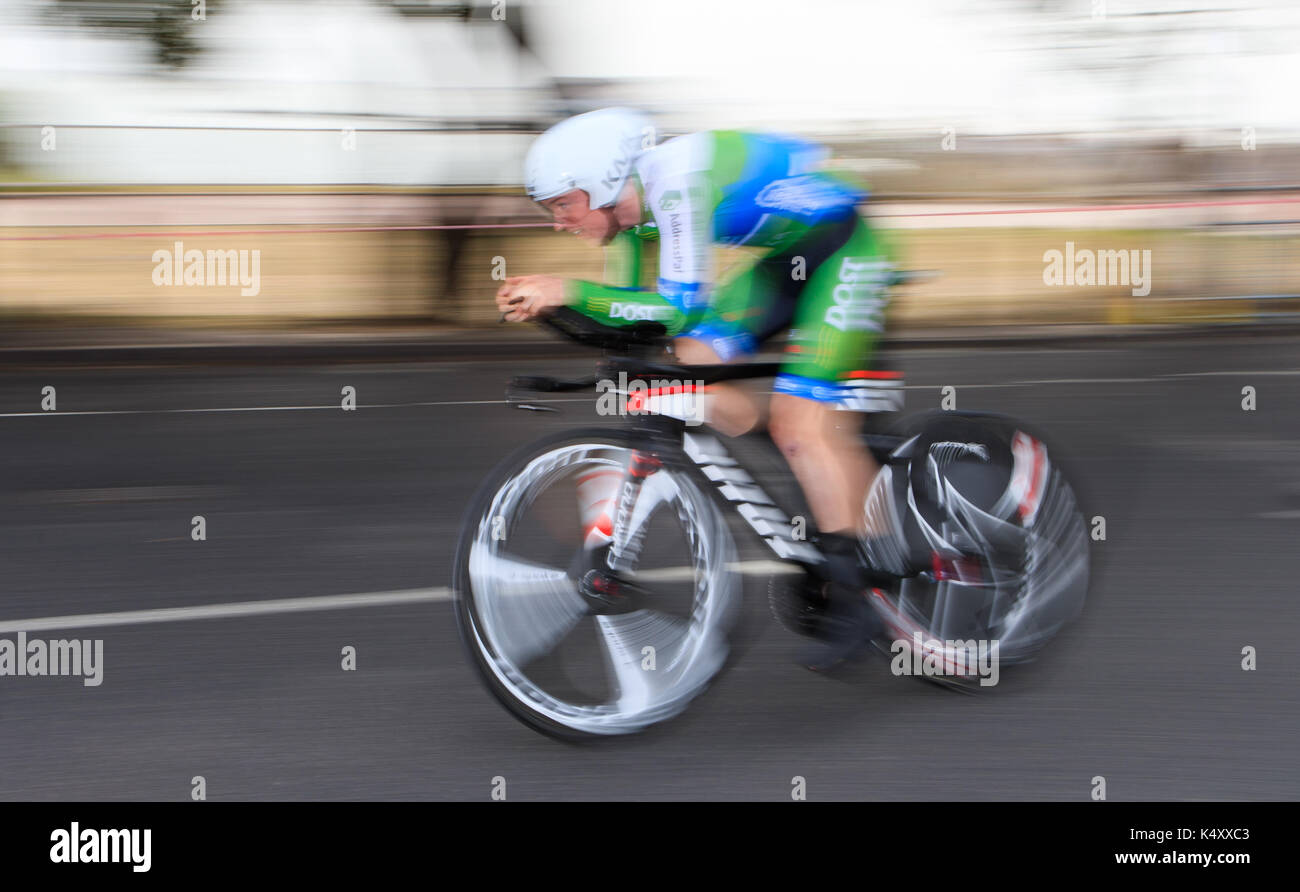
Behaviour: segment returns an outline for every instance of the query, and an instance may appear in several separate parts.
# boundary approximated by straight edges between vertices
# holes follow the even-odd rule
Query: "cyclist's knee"
[[[815,402],[784,394],[775,394],[772,400],[769,433],[773,441],[787,459],[800,456],[825,445],[825,440],[821,422],[821,414],[824,408]]]

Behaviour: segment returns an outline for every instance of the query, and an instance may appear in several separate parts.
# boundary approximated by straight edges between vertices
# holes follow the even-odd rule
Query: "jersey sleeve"
[[[604,269],[603,280],[604,284],[620,288],[639,288],[642,276],[642,239],[629,230],[618,233],[604,251]]]
[[[668,336],[676,336],[684,330],[690,318],[657,292],[620,287],[579,280],[567,280],[566,285],[566,304],[581,313],[605,325],[622,326],[642,321],[654,321],[664,324]]]

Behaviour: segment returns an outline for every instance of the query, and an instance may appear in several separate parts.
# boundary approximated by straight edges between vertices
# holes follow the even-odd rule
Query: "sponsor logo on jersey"
[[[773,181],[761,190],[754,201],[758,207],[800,215],[809,215],[824,211],[852,207],[858,201],[856,196],[817,176],[800,176]]]
[[[678,207],[681,201],[681,193],[677,190],[671,190],[664,193],[660,200],[659,205],[660,209],[666,211],[671,211]]]
[[[739,355],[753,352],[753,338],[749,335],[739,335],[717,336],[710,339],[711,346],[724,363]]]
[[[846,258],[842,260],[839,275],[839,283],[831,293],[835,304],[827,310],[824,319],[826,323],[842,331],[873,331],[878,332],[883,330],[883,310],[885,302],[885,288],[892,266],[888,261],[876,258]]]
[[[672,212],[669,216],[669,230],[671,246],[671,268],[673,272],[680,274],[683,269],[682,243],[684,227],[681,221],[681,214]]]
[[[612,318],[633,321],[649,320],[654,321],[662,321],[671,318],[674,312],[673,307],[647,305],[634,303],[612,302],[608,315]]]
[[[698,282],[682,282],[660,277],[657,281],[657,289],[660,296],[679,309],[685,310],[704,305],[707,301],[707,293]]]

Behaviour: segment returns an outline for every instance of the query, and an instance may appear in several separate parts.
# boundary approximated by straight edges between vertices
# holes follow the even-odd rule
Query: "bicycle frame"
[[[640,403],[629,407],[632,428],[646,438],[647,449],[635,452],[619,488],[612,542],[606,556],[606,568],[617,575],[635,572],[642,532],[627,529],[645,480],[665,461],[684,455],[706,481],[715,501],[737,512],[779,560],[808,565],[823,563],[823,554],[809,541],[797,536],[790,517],[782,510],[740,462],[707,430],[690,430],[687,417],[671,408],[657,412]],[[696,366],[683,366],[651,362],[639,356],[606,357],[599,365],[597,376],[572,382],[556,382],[541,378],[515,379],[530,389],[551,391],[585,389],[601,378],[631,381],[667,380],[680,383],[650,392],[655,398],[689,395],[716,382],[775,377],[782,364],[773,362]],[[867,443],[881,465],[888,461],[889,452],[902,442],[901,438],[875,435]],[[878,376],[897,381],[901,392],[901,373],[885,372]]]

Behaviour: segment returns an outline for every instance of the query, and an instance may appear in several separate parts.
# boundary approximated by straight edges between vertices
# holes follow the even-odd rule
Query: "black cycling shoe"
[[[817,544],[825,559],[825,563],[809,570],[821,577],[821,590],[824,600],[817,620],[818,642],[801,649],[797,661],[814,671],[825,672],[854,657],[868,646],[871,640],[883,631],[884,625],[868,601],[868,586],[872,585],[875,575],[864,566],[857,537],[828,533],[818,537]],[[809,582],[816,585],[814,576]]]
[[[818,640],[800,649],[798,662],[813,671],[828,672],[866,650],[872,639],[883,631],[883,623],[869,603],[864,590],[850,589],[835,583],[827,585],[828,600],[825,610],[820,618]]]
[[[772,615],[785,630],[801,636],[813,638],[823,638],[826,634],[823,621],[828,603],[825,593],[827,582],[822,578],[810,572],[806,572],[797,577],[773,576],[769,581],[769,608]]]

